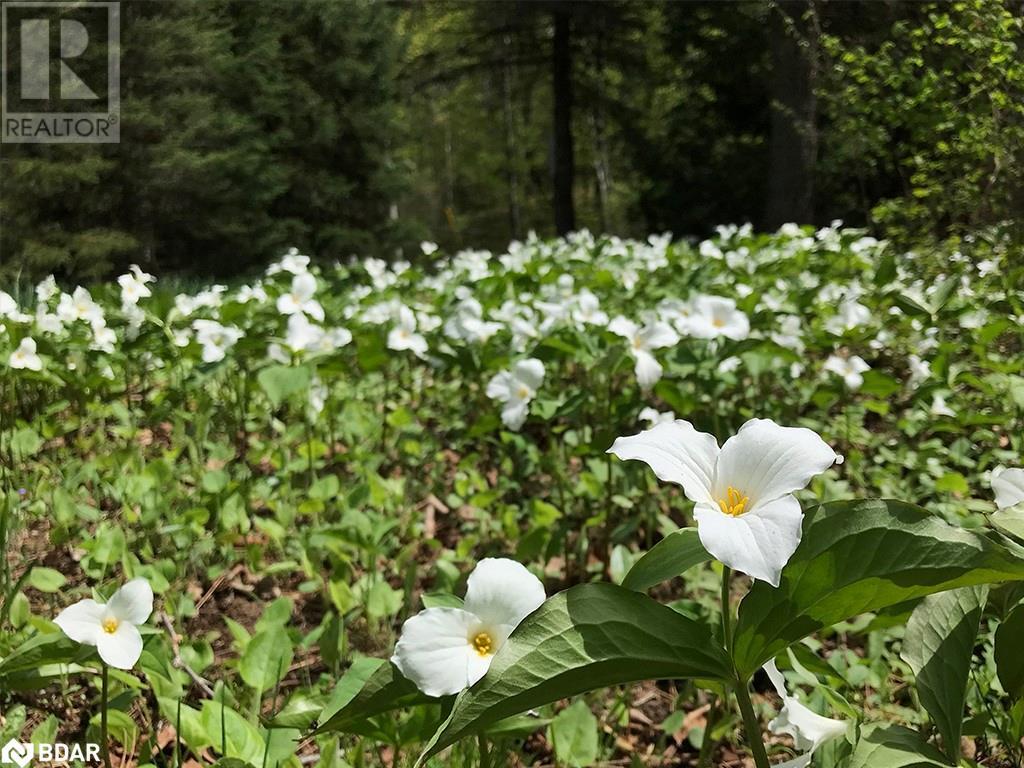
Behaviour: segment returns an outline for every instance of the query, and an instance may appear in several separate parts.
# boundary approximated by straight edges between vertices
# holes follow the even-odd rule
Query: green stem
[[[723,565],[721,592],[721,621],[723,637],[723,641],[726,649],[731,656],[732,648],[732,618],[730,584],[731,584],[731,567]]]
[[[101,662],[101,743],[101,748],[104,764],[106,768],[111,768],[111,764],[109,751],[108,730],[108,703],[109,671],[106,663]]]
[[[712,733],[717,723],[719,715],[719,709],[722,703],[721,699],[717,695],[712,703],[705,720],[705,726],[698,759],[698,768],[709,768],[710,762],[715,744]]]
[[[478,736],[478,740],[480,763],[480,768],[491,768],[491,757],[486,737],[484,734],[480,733]]]
[[[744,724],[744,728],[751,753],[757,768],[771,768],[762,738],[761,729],[750,699],[746,681],[737,681],[734,688],[737,700]]]

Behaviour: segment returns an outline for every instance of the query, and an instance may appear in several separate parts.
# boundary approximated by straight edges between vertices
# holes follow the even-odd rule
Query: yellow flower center
[[[522,385],[518,388],[518,392],[517,392],[519,399],[527,399],[530,395],[530,390],[526,385]]]
[[[494,644],[492,638],[487,632],[478,632],[473,638],[471,642],[472,646],[479,656],[484,657],[493,654]]]
[[[714,318],[712,321],[712,325],[717,328],[724,327],[725,324],[723,320],[719,318]]]
[[[721,510],[725,515],[738,516],[742,514],[746,511],[746,506],[750,498],[730,485],[727,490],[726,497],[718,499],[718,503]]]
[[[101,625],[104,631],[109,634],[113,634],[117,629],[119,625],[118,619],[112,616],[108,616],[102,620]]]

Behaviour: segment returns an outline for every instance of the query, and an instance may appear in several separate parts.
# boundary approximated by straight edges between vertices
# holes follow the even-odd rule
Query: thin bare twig
[[[214,691],[209,682],[192,669],[185,661],[180,654],[180,646],[177,635],[172,622],[170,618],[166,612],[161,611],[159,615],[162,622],[169,636],[173,654],[172,665],[176,668],[184,670],[198,687],[211,699],[214,697]]]

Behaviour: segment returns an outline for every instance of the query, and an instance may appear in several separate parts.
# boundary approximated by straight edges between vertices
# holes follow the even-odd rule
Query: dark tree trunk
[[[818,29],[814,6],[805,0],[785,0],[772,5],[770,12],[771,93],[772,103],[768,184],[764,226],[774,228],[786,222],[812,223],[814,215],[814,176],[818,139],[816,120],[817,107],[815,91],[818,54]]]
[[[554,211],[556,232],[563,235],[575,229],[575,218],[573,198],[574,166],[572,123],[573,92],[572,83],[572,64],[570,8],[557,4],[554,8],[553,72],[553,114],[554,130],[553,153]]]
[[[507,34],[504,38],[504,48],[505,56],[501,73],[503,115],[505,130],[505,146],[510,239],[515,240],[521,238],[521,218],[519,196],[519,152],[515,121],[515,114],[513,102],[513,66],[510,53],[511,38]]]

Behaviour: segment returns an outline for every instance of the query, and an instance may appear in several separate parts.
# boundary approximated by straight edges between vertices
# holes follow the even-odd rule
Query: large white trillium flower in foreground
[[[608,451],[621,459],[637,459],[648,464],[660,480],[681,484],[685,496],[695,503],[694,515],[702,544],[708,552],[727,566],[778,587],[781,571],[797,547],[801,538],[802,508],[793,493],[807,486],[811,479],[827,469],[840,458],[814,431],[805,428],[783,427],[767,419],[751,419],[719,448],[716,437],[698,431],[685,419],[661,424],[636,435],[618,438]]]
[[[1024,503],[1024,468],[1007,468],[999,466],[992,470],[991,477],[991,486],[994,492],[997,509],[1003,510]]]
[[[521,564],[510,559],[489,558],[481,560],[469,577],[463,608],[445,607],[427,608],[405,622],[391,660],[403,675],[429,696],[437,697],[457,693],[477,682],[487,671],[494,656],[518,624],[545,601],[544,585]]]
[[[793,738],[795,748],[803,753],[794,759],[776,764],[773,768],[804,768],[809,765],[814,752],[821,744],[845,734],[848,725],[843,721],[825,717],[814,712],[788,693],[784,677],[773,660],[767,663],[763,668],[768,675],[777,693],[783,701],[783,706],[777,717],[769,723],[769,729],[775,734],[788,734]]]
[[[534,357],[517,362],[509,371],[498,372],[488,383],[486,393],[489,398],[503,403],[501,417],[504,424],[511,430],[517,430],[521,428],[528,414],[530,401],[535,397],[544,379],[545,371],[543,363]]]
[[[138,578],[128,582],[115,592],[107,603],[98,603],[92,599],[84,599],[62,610],[54,621],[69,638],[81,644],[96,646],[100,657],[107,665],[124,670],[131,669],[139,659],[144,644],[138,627],[147,621],[153,609],[153,592],[146,579]]]

